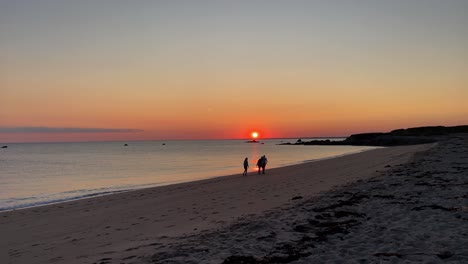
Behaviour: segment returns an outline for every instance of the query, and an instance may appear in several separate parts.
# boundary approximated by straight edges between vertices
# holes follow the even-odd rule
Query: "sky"
[[[215,139],[248,138],[252,131],[258,131],[261,138],[281,138],[341,136],[364,132],[387,131],[399,128],[433,125],[468,125],[468,0],[396,0],[258,1],[203,1],[143,1],[0,0],[0,142],[89,141],[104,140]]]

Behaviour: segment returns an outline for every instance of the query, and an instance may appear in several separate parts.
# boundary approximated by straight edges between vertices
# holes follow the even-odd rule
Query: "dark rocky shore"
[[[323,194],[319,198],[303,201],[301,197],[290,197],[296,204],[291,207],[271,211],[263,215],[246,217],[225,228],[170,240],[155,246],[153,255],[139,258],[137,263],[219,263],[230,264],[239,263],[248,264],[281,263],[468,263],[468,167],[468,135],[458,135],[445,138],[433,148],[415,155],[411,162],[391,167],[386,172],[378,172],[374,178],[359,181]]]
[[[343,145],[366,146],[392,146],[405,145],[424,144],[436,142],[443,136],[459,133],[468,133],[468,125],[458,126],[448,127],[440,126],[420,127],[396,130],[386,133],[371,133],[355,134],[341,141],[321,140],[303,141],[300,139],[294,143],[283,143],[279,145]]]

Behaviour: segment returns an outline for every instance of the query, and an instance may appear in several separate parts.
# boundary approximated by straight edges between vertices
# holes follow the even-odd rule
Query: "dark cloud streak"
[[[13,133],[132,133],[143,132],[143,130],[137,129],[125,129],[103,128],[71,128],[49,127],[0,127],[0,134]]]

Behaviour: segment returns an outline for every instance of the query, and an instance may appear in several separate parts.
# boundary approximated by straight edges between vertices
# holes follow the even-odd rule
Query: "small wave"
[[[41,206],[66,202],[83,199],[131,191],[140,189],[153,187],[166,185],[178,183],[178,181],[173,182],[162,182],[155,184],[145,184],[128,186],[124,186],[109,188],[87,189],[73,190],[57,193],[52,194],[17,198],[13,198],[0,200],[0,212]],[[29,201],[31,202],[24,202]]]
[[[3,204],[10,204],[14,203],[15,205],[7,206],[0,207],[0,211],[7,211],[21,209],[34,207],[53,204],[61,203],[76,200],[106,195],[124,192],[132,190],[133,189],[123,189],[125,190],[108,191],[92,193],[62,198],[37,201],[26,203],[16,204],[18,201],[31,200],[36,200],[36,197],[32,197],[13,199],[6,201],[0,202]]]

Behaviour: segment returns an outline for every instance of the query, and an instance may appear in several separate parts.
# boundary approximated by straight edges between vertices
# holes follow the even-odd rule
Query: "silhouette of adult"
[[[258,173],[259,175],[262,171],[262,173],[265,174],[265,168],[268,162],[268,161],[265,155],[264,155],[257,161]]]
[[[268,162],[268,160],[264,154],[263,158],[262,167],[262,171],[264,175],[265,173],[265,168]]]
[[[244,159],[243,166],[244,166],[244,170],[243,175],[245,176],[247,175],[247,171],[249,166],[248,162],[248,158],[247,157]]]

